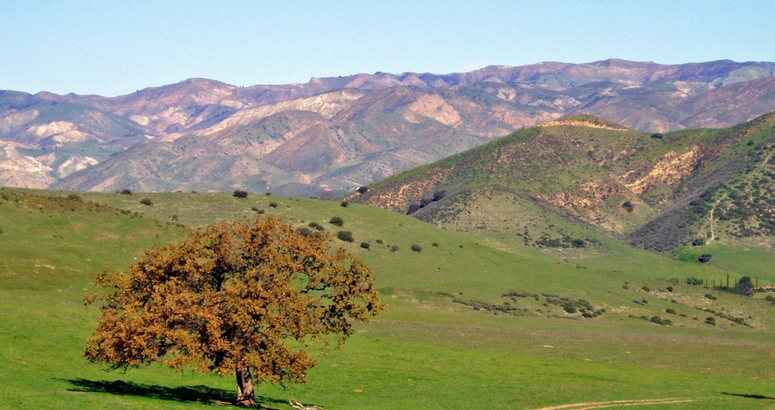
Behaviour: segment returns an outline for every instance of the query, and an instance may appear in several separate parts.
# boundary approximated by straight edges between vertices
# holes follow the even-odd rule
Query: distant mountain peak
[[[671,65],[613,59],[581,64],[550,62],[520,66],[490,65],[474,71],[443,74],[405,72],[398,75],[384,72],[315,78],[304,84],[237,86],[206,78],[192,78],[173,84],[150,87],[117,97],[0,92],[0,141],[19,143],[19,161],[46,163],[55,188],[78,190],[232,190],[235,183],[248,190],[301,195],[319,195],[324,187],[343,192],[378,181],[403,170],[432,162],[536,125],[592,128],[555,130],[543,127],[547,134],[587,134],[599,130],[611,137],[609,130],[662,133],[689,128],[718,128],[731,126],[775,109],[775,64],[724,61]],[[0,179],[0,184],[18,184],[22,174]],[[57,171],[64,164],[77,164],[64,167],[70,175]],[[584,152],[598,155],[595,146]],[[575,143],[580,146],[587,138],[579,137]]]

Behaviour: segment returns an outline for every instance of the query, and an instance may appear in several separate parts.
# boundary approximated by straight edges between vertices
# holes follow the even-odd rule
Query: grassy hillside
[[[508,232],[455,233],[394,212],[331,201],[251,195],[246,200],[222,194],[82,194],[0,189],[0,243],[4,257],[0,267],[0,304],[5,317],[0,323],[0,371],[0,408],[187,408],[234,400],[232,379],[176,372],[156,366],[119,373],[105,373],[99,366],[89,364],[79,355],[95,323],[96,308],[82,306],[81,298],[90,281],[103,269],[123,269],[150,246],[182,238],[187,230],[201,228],[214,221],[273,214],[302,228],[314,221],[330,232],[352,231],[354,243],[339,242],[367,261],[377,272],[379,289],[389,308],[371,324],[363,325],[343,349],[321,358],[307,385],[261,386],[258,392],[266,406],[285,409],[288,397],[329,408],[405,409],[428,408],[541,408],[571,403],[671,399],[654,408],[762,408],[775,393],[772,387],[775,315],[769,301],[728,294],[685,283],[686,278],[727,278],[722,266],[669,259],[627,247],[592,231],[576,231],[600,242],[587,248],[555,248],[549,253],[541,252]],[[775,274],[765,269],[756,272],[761,282],[775,280]],[[345,221],[341,228],[328,222],[336,215]],[[152,205],[140,204],[142,198],[150,198]],[[704,323],[713,316],[715,325]]]
[[[575,116],[518,132],[502,139],[428,165],[393,176],[369,187],[367,192],[350,195],[347,200],[406,213],[439,226],[462,231],[508,231],[522,236],[526,243],[545,248],[570,246],[575,232],[590,230],[648,249],[667,251],[690,242],[700,236],[713,240],[773,236],[775,229],[770,200],[774,172],[771,152],[775,135],[775,114],[770,114],[731,128],[719,130],[702,129],[663,134],[650,134],[629,130],[612,122],[586,115]]]

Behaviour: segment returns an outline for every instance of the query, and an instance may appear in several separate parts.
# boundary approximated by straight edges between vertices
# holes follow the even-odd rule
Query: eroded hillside
[[[666,250],[682,245],[696,236],[715,238],[721,235],[740,237],[775,234],[771,196],[775,174],[772,146],[775,139],[775,113],[732,128],[691,130],[665,134],[639,132],[594,117],[578,116],[517,132],[507,137],[441,161],[400,174],[373,185],[366,192],[349,195],[348,200],[410,214],[438,225],[465,231],[478,230],[520,232],[540,227],[548,236],[565,237],[564,233],[546,228],[558,218],[598,230],[621,240],[651,249]]]
[[[118,97],[18,93],[9,91],[0,93],[0,142],[17,150],[0,159],[0,184],[11,186],[50,187],[77,190],[205,190],[230,191],[236,188],[299,195],[329,195],[349,191],[406,169],[433,162],[519,130],[578,113],[594,114],[633,129],[649,132],[666,132],[688,128],[732,126],[775,109],[775,66],[771,63],[739,63],[728,61],[675,65],[608,60],[585,64],[545,63],[519,67],[493,66],[471,72],[442,75],[407,73],[396,75],[384,73],[363,74],[334,78],[315,78],[304,84],[239,87],[211,80],[193,79],[170,85],[146,89]],[[664,184],[658,175],[639,184]],[[569,202],[575,199],[566,195],[546,200]],[[201,160],[204,172],[188,175]],[[232,170],[229,164],[243,164],[244,171]]]

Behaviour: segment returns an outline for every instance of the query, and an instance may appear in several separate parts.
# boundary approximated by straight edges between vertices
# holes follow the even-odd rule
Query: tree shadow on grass
[[[775,397],[766,396],[762,395],[750,394],[742,394],[725,392],[721,392],[721,394],[726,395],[741,397],[754,399],[761,400],[775,400]]]
[[[58,379],[70,383],[73,387],[68,389],[68,391],[95,393],[104,393],[128,396],[138,396],[156,399],[183,402],[195,402],[207,404],[236,404],[236,391],[213,388],[204,385],[171,387],[121,381],[94,380],[80,379]],[[256,402],[260,404],[285,404],[285,401],[263,396],[255,395]]]

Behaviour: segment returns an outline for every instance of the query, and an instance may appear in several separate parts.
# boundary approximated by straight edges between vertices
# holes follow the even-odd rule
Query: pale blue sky
[[[741,61],[775,61],[775,4],[771,1],[537,1],[291,1],[182,0],[156,1],[77,0],[68,1],[0,0],[0,89],[40,92],[117,95],[197,77],[211,78],[240,86],[306,82],[312,77],[334,76],[376,71],[448,73],[473,70],[489,65],[521,65],[547,61],[580,63],[615,58],[671,64],[726,59]]]

